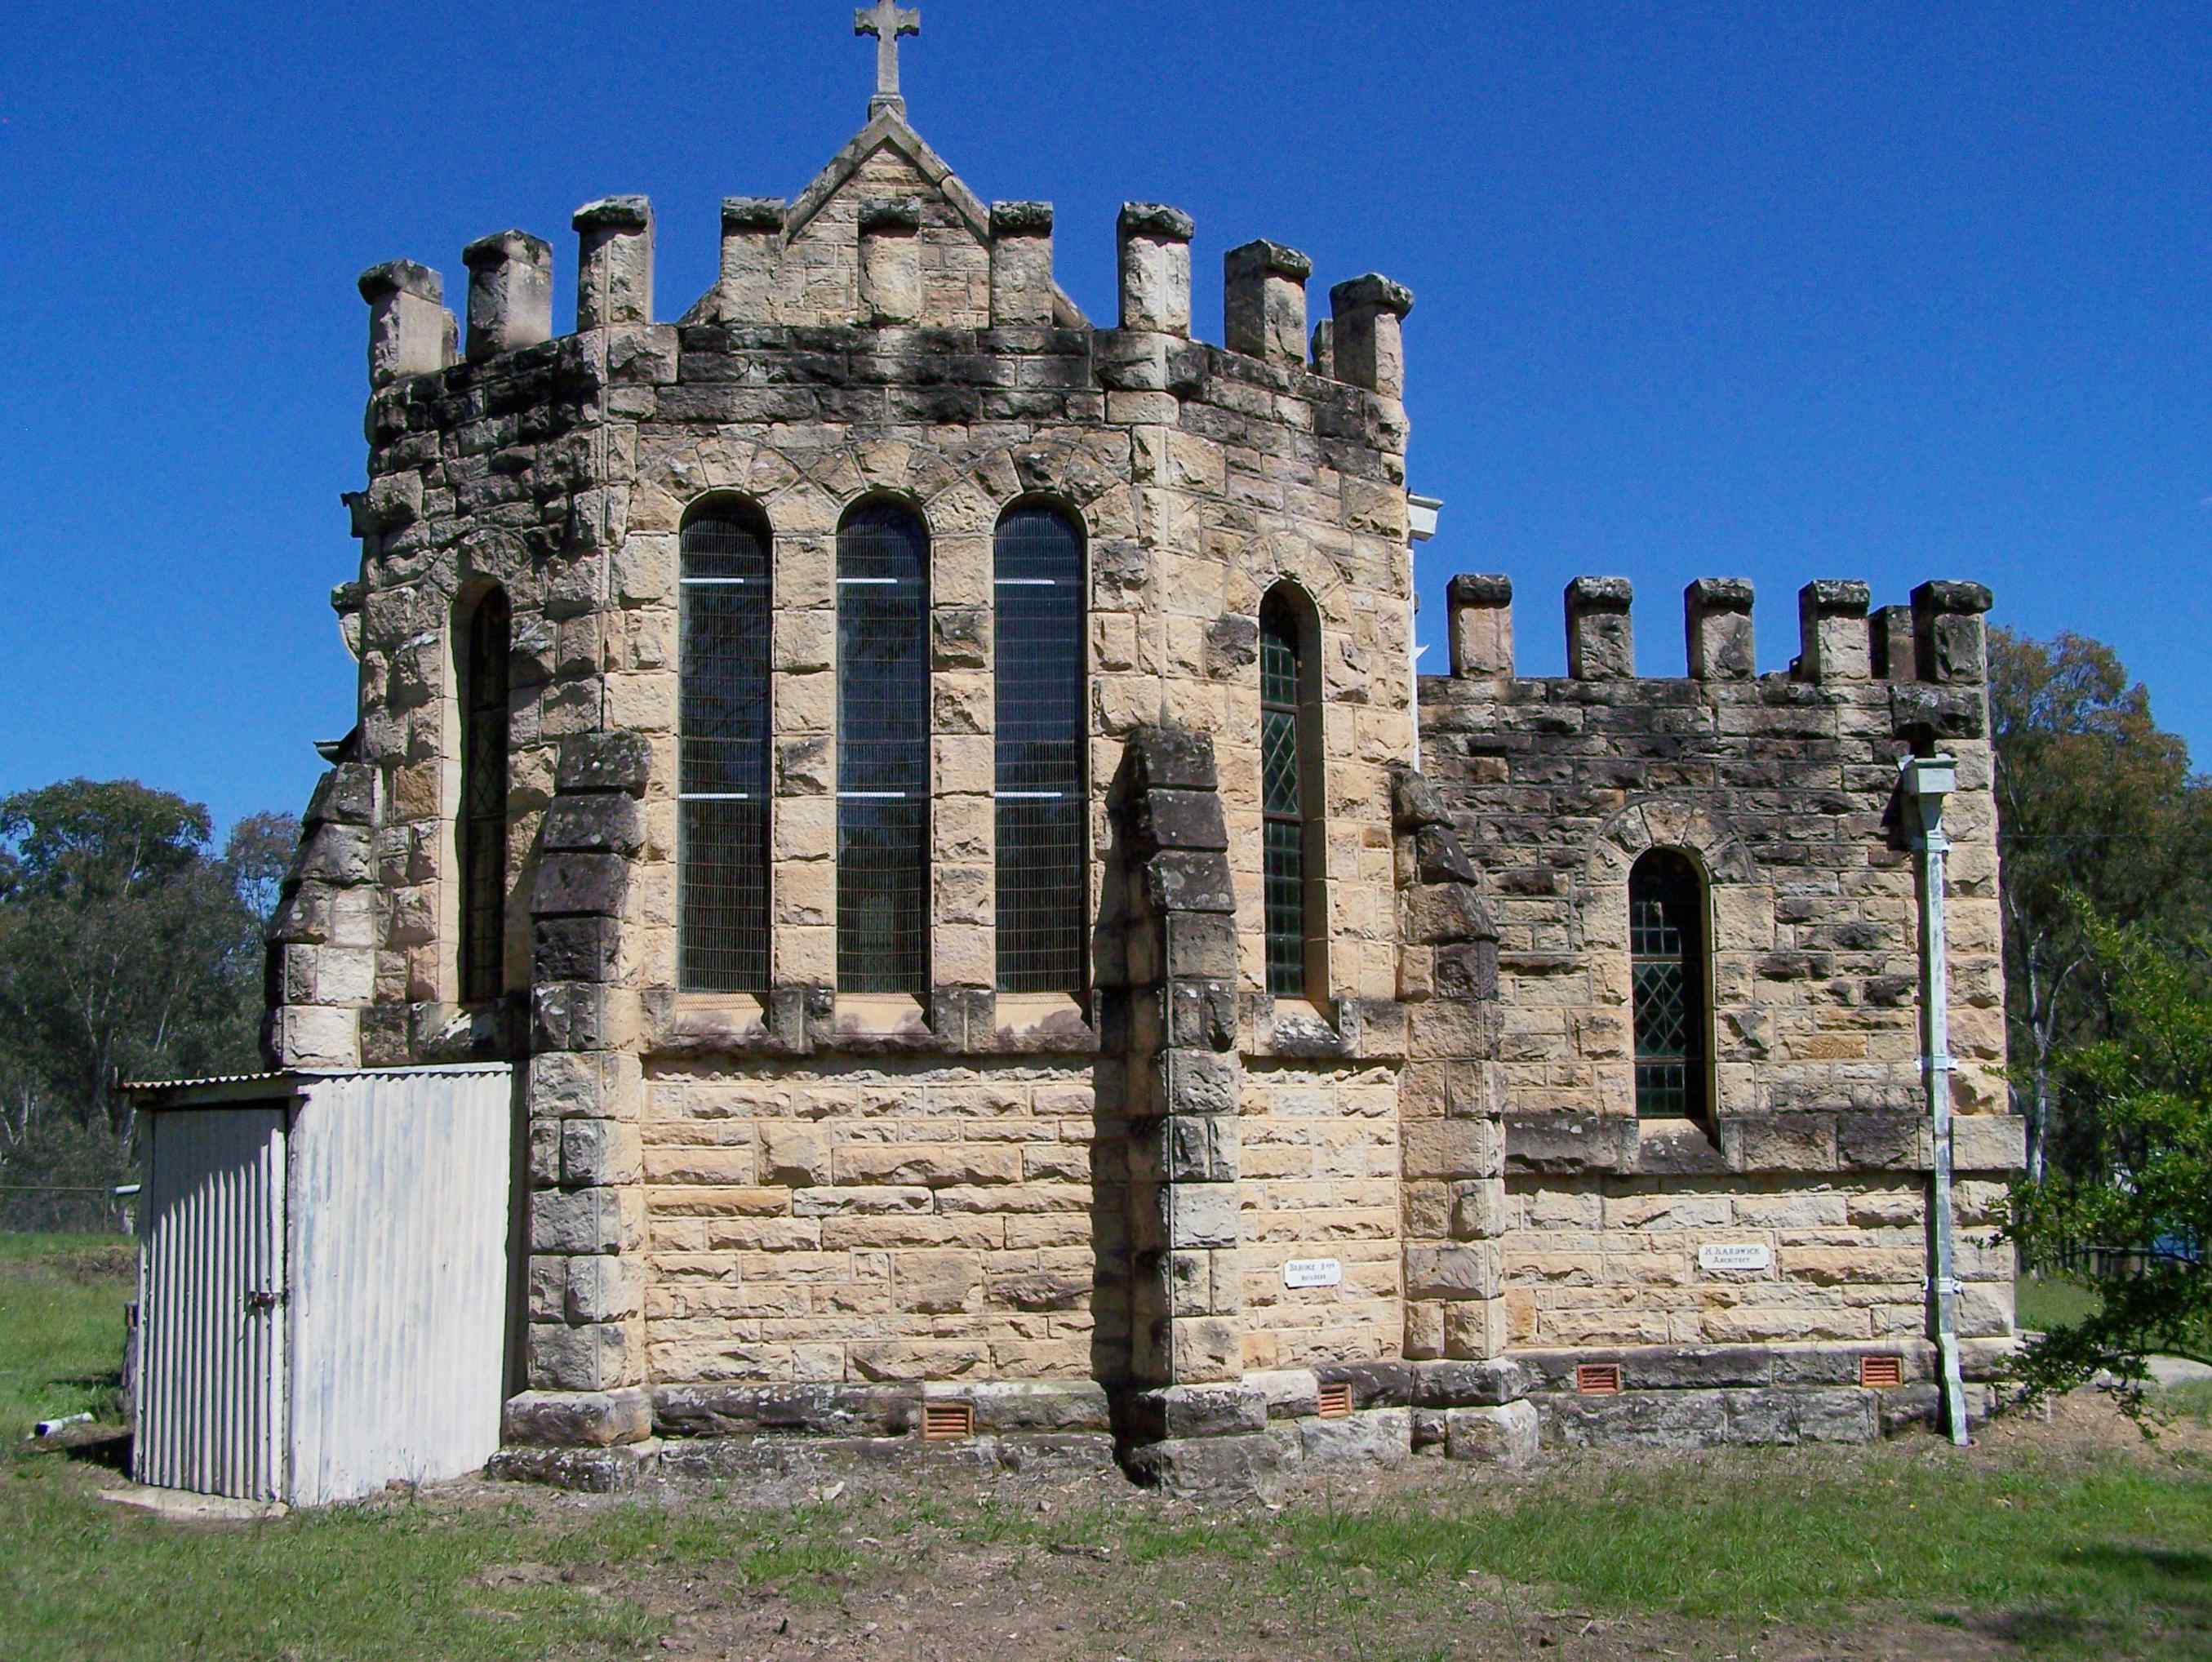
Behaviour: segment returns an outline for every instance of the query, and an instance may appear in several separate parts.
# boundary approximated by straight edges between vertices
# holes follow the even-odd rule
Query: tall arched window
[[[761,993],[768,989],[770,970],[768,871],[769,790],[770,527],[758,507],[741,498],[718,498],[699,506],[686,519],[682,535],[679,782],[679,986],[688,991]]]
[[[1065,512],[1048,505],[1018,505],[999,525],[995,549],[995,740],[997,987],[1009,993],[1079,991],[1084,983],[1084,935],[1087,910],[1084,557],[1081,532]]]
[[[1291,585],[1279,584],[1264,598],[1260,614],[1261,743],[1266,951],[1268,991],[1279,996],[1317,997],[1325,982],[1326,939],[1311,923],[1325,916],[1322,883],[1325,859],[1320,789],[1321,757],[1317,628],[1309,603]]]
[[[838,727],[837,977],[842,992],[927,994],[928,982],[929,690],[928,537],[918,514],[901,503],[881,500],[860,503],[848,514],[838,534]]]
[[[1632,868],[1629,885],[1637,1111],[1643,1117],[1705,1117],[1708,1107],[1706,1026],[1707,948],[1704,880],[1690,857],[1674,849],[1653,849],[1641,856]]]
[[[455,829],[459,857],[461,921],[458,960],[460,1001],[472,1005],[497,1000],[505,991],[505,932],[507,852],[510,606],[503,590],[493,587],[477,601],[469,617],[465,652],[460,655],[462,731],[459,811]]]

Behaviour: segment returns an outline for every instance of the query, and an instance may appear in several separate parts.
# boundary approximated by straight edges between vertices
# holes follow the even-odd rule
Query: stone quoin
[[[1450,579],[1449,674],[1415,678],[1408,401],[1420,396],[1414,295],[1377,273],[1335,280],[1314,320],[1309,255],[1262,239],[1226,252],[1222,346],[1194,327],[1190,216],[1149,202],[1119,216],[1119,317],[1094,323],[1054,282],[1051,205],[979,199],[908,123],[897,53],[921,17],[885,0],[855,19],[879,53],[867,125],[798,196],[726,200],[719,279],[679,314],[655,296],[652,204],[613,194],[578,210],[574,332],[554,327],[555,251],[521,229],[469,246],[464,332],[440,273],[403,259],[369,271],[368,478],[348,500],[362,563],[333,599],[359,667],[359,720],[313,796],[270,943],[267,1050],[286,1068],[513,1061],[527,1252],[501,1470],[605,1487],[650,1467],[708,1470],[732,1435],[913,1440],[970,1426],[977,1448],[1113,1452],[1133,1476],[1194,1491],[1333,1459],[1527,1460],[1542,1445],[1862,1439],[1937,1415],[1917,865],[1896,794],[1903,758],[1953,756],[1948,905],[1960,1334],[1978,1403],[2014,1328],[2010,1259],[1984,1243],[2021,1144],[2008,1115],[1982,587],[1942,581],[1880,610],[1861,582],[1808,582],[1795,666],[1757,673],[1748,582],[1705,579],[1684,596],[1686,678],[1639,675],[1636,622],[1657,626],[1626,576],[1580,578],[1550,624],[1520,618],[1505,575]],[[1518,674],[1515,639],[1562,628],[1569,673]],[[1901,1359],[1897,1388],[1863,1385],[1863,1357]]]

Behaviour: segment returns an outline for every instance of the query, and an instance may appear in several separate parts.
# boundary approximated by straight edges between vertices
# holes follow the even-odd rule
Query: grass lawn
[[[2072,1276],[2053,1272],[2040,1279],[2023,1275],[2016,1284],[2017,1323],[2023,1330],[2041,1331],[2076,1322],[2097,1312],[2102,1300],[2092,1287]]]
[[[1870,1449],[1730,1451],[1686,1458],[1558,1455],[1519,1476],[1420,1460],[1399,1473],[1314,1488],[1284,1507],[1194,1508],[1135,1493],[1114,1477],[998,1478],[858,1471],[803,1504],[758,1507],[737,1493],[626,1501],[477,1485],[242,1526],[184,1526],[117,1511],[92,1495],[116,1474],[86,1458],[22,1449],[29,1420],[78,1404],[110,1412],[125,1261],[0,1239],[0,1649],[11,1658],[415,1659],[685,1657],[962,1657],[1429,1659],[1527,1653],[1605,1661],[1638,1656],[2204,1657],[2212,1650],[2212,1440],[2185,1420],[2160,1445],[2145,1446],[2096,1402],[2064,1404],[2076,1426],[2002,1428],[1964,1454],[1924,1436]]]

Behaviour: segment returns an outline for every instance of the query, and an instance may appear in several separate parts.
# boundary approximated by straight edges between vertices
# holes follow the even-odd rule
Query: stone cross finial
[[[899,7],[893,0],[878,0],[872,8],[855,10],[854,34],[873,36],[877,39],[878,87],[871,103],[872,115],[887,109],[902,114],[905,107],[899,84],[898,40],[906,36],[918,36],[921,31],[920,9]]]

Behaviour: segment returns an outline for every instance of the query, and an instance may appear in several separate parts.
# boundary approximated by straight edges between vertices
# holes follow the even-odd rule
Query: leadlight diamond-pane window
[[[679,985],[686,991],[763,993],[770,982],[768,875],[771,536],[766,520],[750,502],[711,502],[686,521],[682,544],[679,775]]]
[[[1062,511],[1044,505],[1012,509],[1000,524],[995,546],[995,777],[997,986],[1007,993],[1078,991],[1083,986],[1087,898],[1083,551],[1079,532]]]
[[[1267,985],[1272,995],[1297,997],[1307,995],[1305,835],[1300,702],[1304,681],[1299,620],[1284,597],[1272,593],[1262,604],[1260,629],[1261,791],[1263,815],[1263,884]]]
[[[459,843],[463,915],[458,960],[461,1001],[471,1004],[495,1001],[504,991],[504,947],[507,849],[510,609],[504,592],[494,588],[477,603],[470,620],[462,692],[464,721]]]
[[[926,995],[927,989],[927,848],[929,831],[929,630],[927,532],[914,512],[895,502],[865,502],[848,514],[838,538],[838,805],[837,972],[840,990]]]
[[[1687,857],[1674,850],[1655,850],[1642,856],[1632,871],[1630,886],[1632,975],[1636,1056],[1637,1112],[1645,1117],[1704,1117],[1706,1109],[1705,904],[1703,880]]]

